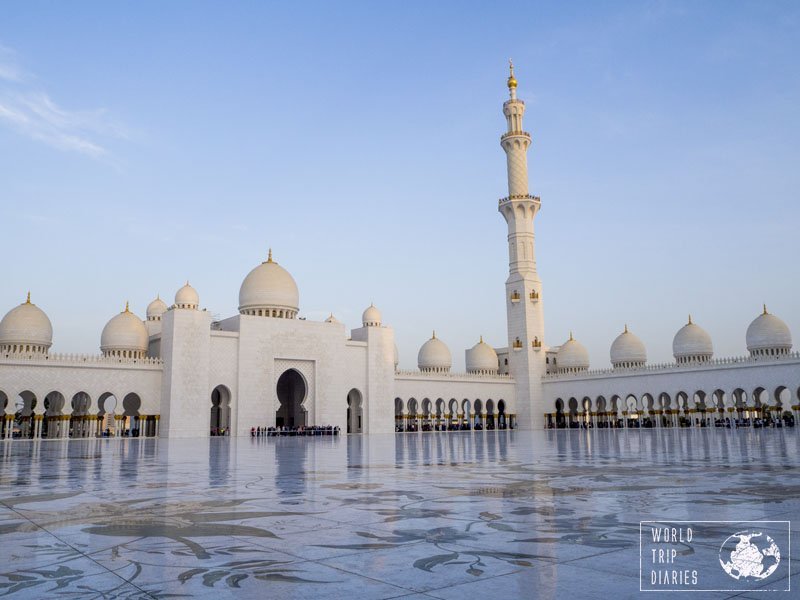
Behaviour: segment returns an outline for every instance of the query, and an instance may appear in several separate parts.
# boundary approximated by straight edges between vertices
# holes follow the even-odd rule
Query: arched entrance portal
[[[362,403],[362,396],[358,389],[353,388],[348,394],[347,399],[347,433],[362,433],[362,418],[363,414]]]
[[[291,428],[305,426],[307,413],[302,404],[306,400],[307,387],[304,379],[300,373],[293,369],[289,369],[280,376],[277,383],[277,394],[280,406],[276,413],[276,426]]]
[[[211,398],[210,421],[210,436],[224,436],[229,435],[230,425],[230,404],[231,394],[227,387],[223,385],[219,385],[212,390]]]

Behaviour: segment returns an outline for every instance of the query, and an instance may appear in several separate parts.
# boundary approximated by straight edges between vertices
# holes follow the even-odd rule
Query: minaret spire
[[[509,90],[510,98],[515,101],[516,98],[517,79],[514,76],[514,68],[512,59],[509,59],[509,71],[510,73],[507,81],[507,85]]]
[[[509,259],[511,272],[535,273],[533,220],[540,206],[539,198],[529,195],[527,153],[531,143],[531,135],[522,129],[526,103],[516,97],[517,81],[514,74],[512,62],[510,64],[510,75],[507,83],[511,97],[503,105],[503,112],[507,122],[507,131],[500,137],[501,145],[507,157],[508,196],[500,200],[499,209],[508,222],[509,230]]]
[[[520,428],[527,429],[544,427],[544,408],[542,395],[541,378],[546,372],[544,345],[543,297],[541,281],[537,272],[535,256],[534,219],[540,207],[540,199],[529,194],[527,154],[532,138],[522,127],[526,104],[516,96],[517,84],[513,62],[509,61],[509,74],[507,82],[510,97],[502,104],[507,127],[500,140],[507,159],[508,196],[499,200],[498,210],[507,222],[508,230],[509,275],[506,281],[506,296],[509,354],[508,358],[509,370],[515,381],[518,413]]]

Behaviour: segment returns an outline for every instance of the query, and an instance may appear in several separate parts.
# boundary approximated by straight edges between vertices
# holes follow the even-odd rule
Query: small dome
[[[336,324],[340,323],[335,317],[333,314],[334,313],[331,313],[328,318],[325,319],[326,324],[327,323],[331,323]]]
[[[379,310],[372,304],[362,313],[362,322],[364,327],[377,327],[381,326],[382,316]]]
[[[452,365],[452,361],[451,354],[446,344],[445,344],[435,336],[434,331],[432,338],[423,344],[418,354],[418,367],[422,371],[449,372]]]
[[[645,346],[638,337],[628,331],[627,324],[623,332],[618,336],[611,345],[610,355],[612,366],[616,368],[627,368],[641,366],[645,364],[647,359]]]
[[[6,352],[37,352],[46,353],[52,344],[53,326],[46,314],[38,307],[30,302],[30,294],[29,292],[26,302],[14,308],[5,315],[0,323],[0,349]]]
[[[570,372],[583,371],[589,369],[589,357],[588,352],[582,344],[573,338],[572,333],[570,333],[570,337],[565,343],[561,345],[557,353],[557,366],[559,372]]]
[[[149,337],[147,330],[143,322],[134,313],[130,312],[129,307],[126,302],[125,310],[110,319],[104,328],[101,335],[101,351],[107,355],[137,358],[143,357],[147,353]]]
[[[197,292],[187,281],[185,285],[177,291],[175,298],[175,304],[178,309],[189,309],[196,310],[199,306],[199,296]]]
[[[149,304],[146,311],[147,320],[161,320],[162,315],[168,310],[166,303],[158,297]]]
[[[239,295],[239,308],[240,314],[272,317],[295,318],[299,310],[299,292],[295,281],[289,272],[272,260],[272,252],[270,248],[268,259],[250,271],[241,285]]]
[[[484,342],[481,335],[479,342],[471,348],[466,351],[465,355],[466,369],[468,373],[497,373],[499,366],[498,358],[494,349],[489,345]]]
[[[746,333],[746,342],[748,351],[754,356],[761,356],[787,354],[791,349],[792,345],[791,333],[787,325],[779,318],[769,313],[764,305],[763,313],[756,318],[749,326]]]
[[[673,354],[677,363],[698,362],[703,362],[709,360],[713,355],[713,345],[710,335],[702,328],[692,322],[691,315],[687,323],[676,334],[673,340]]]

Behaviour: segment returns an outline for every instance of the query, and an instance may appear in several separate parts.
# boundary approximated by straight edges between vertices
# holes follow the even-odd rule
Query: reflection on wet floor
[[[113,439],[0,443],[0,594],[23,598],[145,598],[171,595],[297,598],[412,598],[608,598],[611,589],[620,598],[639,596],[639,522],[643,520],[793,520],[800,512],[800,435],[794,430],[497,431],[305,438]],[[731,597],[729,592],[706,597]]]

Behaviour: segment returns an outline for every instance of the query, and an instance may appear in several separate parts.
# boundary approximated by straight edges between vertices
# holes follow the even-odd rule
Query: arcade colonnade
[[[397,396],[395,400],[395,432],[450,431],[472,430],[476,431],[516,429],[516,414],[508,412],[508,402],[504,399],[461,399],[451,398],[447,400],[440,397],[433,400],[426,397],[419,400],[413,397],[406,400]]]
[[[591,376],[551,379],[545,388],[550,401],[549,410],[545,415],[546,427],[668,427],[713,425],[716,420],[780,419],[788,416],[796,421],[800,419],[800,361],[784,361],[736,370],[730,369],[720,373],[713,380],[718,385],[708,385],[709,379],[704,371],[690,371],[682,373],[676,368],[672,373],[654,376],[650,373],[633,374],[599,381]],[[747,374],[746,381],[736,381],[738,375]],[[590,393],[592,389],[605,393]]]
[[[3,417],[0,421],[0,439],[54,439],[108,437],[158,437],[160,415],[145,412],[140,393],[130,392],[118,395],[111,392],[103,392],[95,397],[84,391],[68,395],[57,390],[46,393],[37,393],[28,389],[14,394],[0,388],[0,405]]]
[[[790,411],[795,420],[800,419],[800,388],[794,391],[782,385],[771,389],[760,386],[752,390],[738,388],[728,391],[717,389],[711,392],[700,390],[692,392],[680,391],[673,395],[664,392],[657,394],[646,393],[639,396],[631,394],[577,398],[557,398],[553,407],[555,412],[545,414],[548,426],[560,428],[581,426],[590,424],[594,427],[618,427],[639,426],[644,422],[653,427],[669,427],[707,425],[709,419],[743,419],[768,418],[779,419]]]

